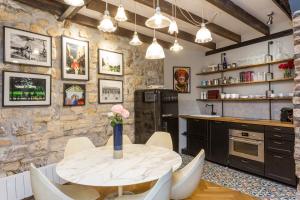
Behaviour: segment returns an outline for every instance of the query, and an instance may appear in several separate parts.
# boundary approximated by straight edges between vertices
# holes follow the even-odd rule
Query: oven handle
[[[255,145],[259,145],[263,142],[260,141],[256,142],[254,142],[247,140],[242,139],[238,139],[231,137],[230,140],[240,142],[251,144]]]

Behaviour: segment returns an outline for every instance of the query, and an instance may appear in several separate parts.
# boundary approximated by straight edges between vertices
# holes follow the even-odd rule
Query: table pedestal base
[[[106,200],[113,200],[117,198],[118,197],[125,195],[132,195],[135,193],[128,191],[123,191],[123,187],[121,186],[118,187],[118,192],[115,192],[108,195],[103,199]]]

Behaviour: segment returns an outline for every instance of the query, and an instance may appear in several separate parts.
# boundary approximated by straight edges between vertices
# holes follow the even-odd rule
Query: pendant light
[[[203,20],[201,24],[201,28],[198,31],[196,35],[196,37],[195,42],[198,43],[206,43],[212,41],[212,37],[211,32],[207,28],[205,22],[204,24],[203,12],[203,8],[202,11],[202,18]]]
[[[176,5],[176,0],[175,1],[175,5],[172,4],[172,19],[170,23],[170,25],[168,31],[170,34],[178,34],[178,28],[175,18],[176,20],[176,8],[177,10]],[[175,8],[175,12],[174,10]]]
[[[64,0],[65,3],[72,6],[79,7],[84,5],[85,4],[84,0]]]
[[[104,13],[103,19],[100,22],[98,28],[100,31],[107,32],[114,32],[117,28],[118,27],[114,26],[108,10],[108,5],[106,0],[106,9]]]
[[[148,59],[161,59],[165,58],[165,54],[163,49],[162,47],[157,41],[155,34],[155,28],[154,30],[154,36],[152,44],[149,46],[146,52],[146,54],[145,58]]]
[[[122,4],[121,0],[120,1],[120,3],[118,8],[117,13],[115,17],[115,20],[120,22],[124,22],[128,20],[127,16],[126,15],[125,10]]]
[[[159,0],[157,0],[157,7],[156,7],[154,15],[147,20],[146,21],[145,25],[148,27],[155,29],[157,29],[164,28],[169,26],[171,21],[170,20],[170,19],[164,16],[161,12],[159,5]]]
[[[183,48],[178,42],[177,38],[177,34],[175,34],[175,39],[174,43],[170,48],[171,51],[176,53],[182,50],[183,50]]]
[[[141,42],[138,36],[138,34],[136,30],[136,1],[135,3],[135,29],[134,34],[132,40],[128,43],[133,46],[137,46],[142,45],[142,40]]]

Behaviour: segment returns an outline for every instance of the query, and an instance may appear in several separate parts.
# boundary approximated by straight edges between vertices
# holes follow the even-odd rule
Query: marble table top
[[[128,145],[124,145],[123,150],[123,159],[113,159],[113,151],[112,146],[107,146],[96,148],[91,150],[83,151],[65,158],[57,164],[56,169],[58,175],[62,178],[70,182],[83,185],[96,186],[122,186],[148,182],[159,179],[162,176],[172,167],[174,172],[181,166],[182,162],[181,156],[175,152],[165,148],[136,144],[130,144]]]

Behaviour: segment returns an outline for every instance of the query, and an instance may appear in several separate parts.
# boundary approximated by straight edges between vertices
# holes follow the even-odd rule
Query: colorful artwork
[[[51,75],[34,74],[14,72],[10,72],[4,71],[3,74],[3,106],[22,106],[29,105],[27,106],[38,105],[50,105]]]
[[[191,91],[191,86],[190,68],[188,67],[173,67],[173,89],[179,93],[190,93]]]
[[[4,51],[4,62],[15,63],[19,64],[34,65],[40,66],[51,67],[52,63],[51,51],[52,47],[51,37],[34,33],[21,30],[8,27],[4,27],[4,46],[5,44]]]
[[[83,41],[64,37],[62,39],[62,58],[63,62],[62,69],[62,78],[64,79],[81,80],[88,80],[88,68],[89,64],[88,57],[88,51],[89,45],[87,41]]]
[[[123,101],[123,81],[115,80],[109,80],[99,79],[99,103],[122,103]]]
[[[100,74],[119,75],[119,76],[123,75],[123,55],[124,54],[111,51],[100,49],[99,48],[98,53],[99,59],[98,57],[99,67],[98,71]]]
[[[86,95],[86,86],[82,84],[64,84],[64,106],[81,106],[85,105]]]

